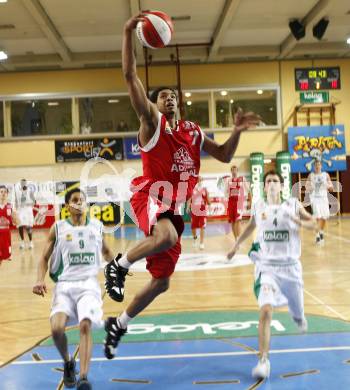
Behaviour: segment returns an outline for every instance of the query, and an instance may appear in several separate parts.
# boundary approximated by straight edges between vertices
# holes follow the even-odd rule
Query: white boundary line
[[[318,303],[326,308],[331,312],[341,319],[345,321],[349,321],[344,316],[327,304],[320,299],[315,296],[308,291],[304,288],[304,292],[308,295]]]
[[[195,358],[218,357],[252,355],[256,355],[256,353],[252,351],[240,351],[238,352],[230,352],[208,353],[186,354],[153,355],[128,356],[124,357],[117,357],[109,361],[126,361],[139,360],[172,359]],[[350,346],[337,346],[333,347],[306,348],[294,349],[290,349],[272,350],[268,353],[273,354],[296,353],[314,352],[337,351],[350,351]],[[22,365],[43,364],[62,363],[62,360],[58,359],[53,360],[33,361],[32,360],[26,361],[19,361],[11,363],[11,365]],[[91,361],[108,361],[107,358],[92,358]]]

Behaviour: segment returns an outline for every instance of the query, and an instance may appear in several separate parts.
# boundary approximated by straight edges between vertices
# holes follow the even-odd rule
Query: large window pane
[[[203,128],[209,128],[209,108],[210,92],[199,92],[187,91],[183,93],[184,110],[185,114],[183,119],[191,121],[199,124]]]
[[[87,97],[79,99],[80,127],[81,133],[87,134],[91,133],[112,132],[138,131],[139,127],[139,121],[131,104],[129,96],[115,96],[107,97]]]
[[[277,119],[277,105],[276,90],[263,90],[241,91],[235,91],[223,90],[214,93],[216,112],[216,122],[215,127],[223,128],[232,126],[233,122],[233,116],[239,106],[245,111],[253,111],[262,117],[261,126],[274,126],[278,124]]]
[[[11,110],[12,132],[14,136],[48,135],[57,134],[72,134],[71,99],[51,99],[49,100],[39,100],[13,101],[11,104]]]
[[[0,137],[3,137],[4,135],[4,116],[3,107],[3,103],[4,102],[0,101]]]

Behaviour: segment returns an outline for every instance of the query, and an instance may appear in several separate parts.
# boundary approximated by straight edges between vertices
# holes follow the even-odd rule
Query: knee
[[[89,334],[91,327],[91,321],[88,319],[83,319],[80,323],[80,333],[83,334]]]
[[[170,285],[170,281],[169,278],[159,278],[161,279],[156,279],[154,280],[155,288],[159,295],[160,294],[165,292],[169,289]]]
[[[264,305],[260,310],[260,319],[265,322],[267,321],[271,321],[272,319],[272,306],[270,305]]]
[[[176,243],[178,239],[178,235],[175,229],[176,228],[172,229],[168,229],[158,233],[158,237],[157,237],[161,246],[166,248],[170,248],[174,246]]]

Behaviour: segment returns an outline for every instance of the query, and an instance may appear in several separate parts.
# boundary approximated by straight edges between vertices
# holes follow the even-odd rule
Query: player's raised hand
[[[43,297],[44,297],[45,293],[47,293],[47,288],[45,282],[37,282],[34,286],[32,291],[33,291],[34,294],[39,295]]]
[[[234,117],[234,125],[236,130],[241,132],[250,129],[254,128],[260,124],[262,118],[258,115],[253,112],[245,112],[240,108],[239,107]]]
[[[239,246],[235,244],[233,248],[232,248],[230,252],[228,252],[227,257],[228,260],[231,260],[234,256],[238,250],[239,248]]]
[[[124,28],[127,30],[131,30],[135,29],[138,23],[138,22],[142,21],[141,22],[145,20],[144,16],[145,15],[141,13],[137,15],[130,18],[125,24]]]

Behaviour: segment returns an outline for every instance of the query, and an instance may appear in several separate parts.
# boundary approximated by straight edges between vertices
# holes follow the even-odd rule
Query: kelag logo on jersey
[[[263,234],[264,241],[269,242],[288,242],[289,240],[289,232],[286,230],[281,231],[275,230],[271,231],[264,231],[264,236]]]
[[[126,137],[128,138],[124,138],[124,148],[125,154],[127,159],[140,159],[141,157],[140,147],[139,146],[136,137]]]
[[[69,256],[69,265],[73,265],[71,266],[78,265],[91,265],[95,263],[95,255],[94,253],[90,253],[84,252],[86,253],[70,253]]]

